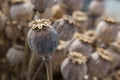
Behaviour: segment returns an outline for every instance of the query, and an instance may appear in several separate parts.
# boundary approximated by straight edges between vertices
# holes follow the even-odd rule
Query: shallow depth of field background
[[[84,74],[84,70],[80,68],[82,70],[76,70],[80,75],[85,74],[83,75],[84,79],[81,80],[120,80],[120,0],[50,0],[53,1],[51,5],[47,7],[45,11],[41,12],[37,12],[34,16],[34,6],[35,5],[31,4],[31,0],[0,0],[0,80],[32,80],[39,66],[42,61],[37,54],[35,55],[29,48],[27,42],[27,35],[30,28],[28,27],[28,23],[32,21],[33,20],[39,19],[46,18],[51,20],[51,25],[55,28],[59,35],[59,43],[58,47],[55,52],[53,52],[52,58],[53,76],[53,80],[73,80],[75,79],[65,79],[63,74],[68,74],[63,72],[61,72],[61,66],[63,61],[67,58],[68,58],[68,54],[74,52],[81,53],[85,56],[87,60],[85,64],[87,67],[87,72]],[[42,68],[38,73],[34,80],[47,80],[46,71],[45,66],[42,66]],[[74,20],[73,24],[72,25],[69,21],[65,22],[63,15],[68,15]],[[75,33],[89,37],[84,39],[80,39],[80,40],[75,37]],[[97,51],[98,48],[102,48],[103,52],[102,51],[99,55],[99,50]],[[75,76],[73,72],[68,72],[72,74],[68,76]],[[71,44],[70,42],[74,39],[75,39]],[[90,41],[92,37],[92,44]],[[75,80],[79,80],[81,79],[77,78]],[[40,5],[38,4],[36,3],[36,5]]]

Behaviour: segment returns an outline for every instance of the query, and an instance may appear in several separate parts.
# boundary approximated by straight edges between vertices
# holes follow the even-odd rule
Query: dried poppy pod
[[[66,5],[69,11],[72,12],[76,10],[80,10],[83,9],[84,4],[84,0],[68,0],[70,1],[66,0],[62,0],[61,2]]]
[[[111,61],[110,71],[114,71],[117,66],[119,65],[120,61],[120,56],[119,52],[118,52],[113,48],[111,46],[106,50],[108,50],[112,57],[112,63]]]
[[[12,21],[12,23],[8,22],[7,23],[8,26],[5,28],[5,33],[8,39],[13,40],[11,41],[16,41],[20,36],[21,34],[20,29],[16,26],[18,26],[16,21]]]
[[[97,25],[96,30],[97,39],[100,41],[102,41],[106,43],[108,43],[112,42],[116,40],[117,34],[119,30],[118,31],[118,26],[119,26],[114,19],[108,17],[104,17],[102,21]]]
[[[56,5],[52,6],[52,14],[53,18],[57,19],[62,18],[62,16],[66,13],[65,10],[66,6],[63,4],[54,4]]]
[[[33,14],[32,9],[32,7],[30,3],[24,2],[26,3],[22,3],[16,4],[11,5],[10,10],[10,15],[13,20],[22,21],[27,21],[31,19],[32,17],[32,12]]]
[[[71,52],[68,56],[63,62],[61,66],[61,71],[62,75],[65,80],[83,80],[85,75],[86,75],[87,71],[86,61],[87,61],[86,57],[79,53],[75,52]]]
[[[88,73],[90,77],[93,77],[102,78],[107,75],[107,74],[110,69],[110,62],[112,61],[112,57],[110,53],[108,51],[101,48],[98,48],[97,51],[92,54],[90,59],[89,60],[87,64],[88,68]]]
[[[75,21],[75,25],[77,26],[78,32],[85,32],[87,28],[86,24],[88,19],[88,18],[87,14],[81,11],[74,11],[72,15]]]
[[[117,41],[113,42],[110,44],[112,48],[116,50],[118,52],[120,52],[120,40],[115,40]]]
[[[7,52],[6,57],[11,66],[13,66],[20,63],[20,61],[21,63],[24,58],[24,47],[23,46],[19,47],[21,46],[17,47],[19,46],[13,46],[15,47],[11,47]]]
[[[73,35],[74,34],[76,30],[76,26],[74,24],[73,18],[67,15],[66,14],[63,18],[56,21],[55,22],[53,25],[53,26],[56,30],[58,33],[60,41],[61,40],[66,41],[70,41],[68,40],[72,39]]]
[[[41,13],[43,13],[46,9],[47,8],[51,6],[53,2],[53,0],[31,0],[31,2],[33,5],[35,10]]]
[[[89,10],[91,14],[98,15],[102,15],[103,14],[105,9],[104,4],[104,0],[92,0],[90,4],[89,5]]]
[[[0,11],[0,31],[3,30],[4,26],[5,28],[6,21],[7,19],[5,15]]]
[[[73,43],[71,44],[69,48],[69,52],[74,51],[80,53],[82,53],[85,57],[86,55],[87,60],[89,58],[93,50],[92,45],[91,47],[91,42],[93,41],[89,40],[91,39],[86,36],[85,38],[85,36],[83,37],[84,36],[79,34],[79,37],[75,39]],[[75,33],[75,35],[76,35],[76,34]]]
[[[58,36],[56,31],[50,24],[52,23],[47,19],[37,19],[39,20],[35,20],[30,23],[29,22],[29,27],[31,27],[31,28],[28,33],[28,43],[30,48],[33,52],[42,56],[47,55],[51,55],[54,50],[55,52],[56,47],[57,49],[58,41]]]

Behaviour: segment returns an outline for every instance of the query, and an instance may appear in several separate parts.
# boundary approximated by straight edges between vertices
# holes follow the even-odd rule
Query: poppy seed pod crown
[[[28,43],[30,48],[33,52],[43,56],[45,55],[49,55],[57,48],[58,42],[58,38],[57,33],[54,28],[50,25],[50,21],[47,19],[40,19],[33,21],[30,23],[29,22],[29,27],[31,27],[30,31],[28,33]]]

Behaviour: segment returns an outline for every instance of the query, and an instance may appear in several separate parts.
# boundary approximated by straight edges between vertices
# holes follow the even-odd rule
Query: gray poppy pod
[[[74,11],[72,15],[75,21],[75,24],[77,27],[78,32],[85,32],[87,28],[87,23],[88,17],[86,13],[81,11]]]
[[[89,5],[89,12],[92,14],[98,15],[102,15],[103,14],[105,9],[104,4],[104,0],[92,0],[90,4]]]
[[[113,58],[111,63],[110,70],[111,71],[112,71],[119,65],[120,61],[120,54],[117,52],[112,48],[108,48],[107,50],[108,50],[112,57]]]
[[[53,26],[56,30],[58,33],[59,39],[64,41],[68,41],[71,40],[76,30],[76,26],[74,24],[73,18],[69,16],[65,15],[63,18],[56,21],[55,22],[53,25]]]
[[[0,11],[0,31],[4,29],[5,25],[7,19],[5,15]]]
[[[13,41],[14,41],[19,38],[21,34],[20,31],[20,29],[16,26],[18,26],[16,21],[13,21],[11,25],[9,22],[7,23],[8,25],[5,29],[5,33],[8,39],[12,40]]]
[[[22,47],[11,47],[7,52],[6,57],[11,66],[15,66],[13,65],[18,64],[23,61],[24,57],[24,48]]]
[[[96,28],[96,35],[98,40],[101,41],[106,42],[104,43],[109,43],[115,41],[117,37],[118,31],[119,31],[118,28],[119,25],[111,18],[105,18],[100,22],[99,22]]]
[[[32,13],[33,13],[31,4],[28,2],[29,3],[25,2],[24,3],[14,4],[10,7],[10,15],[13,20],[23,21],[27,21],[31,19],[32,17]]]
[[[93,37],[91,37],[85,33],[86,34],[82,34],[76,33],[74,35],[75,40],[74,41],[71,45],[70,44],[69,51],[75,51],[81,53],[85,56],[87,57],[87,60],[89,58],[93,50],[93,49],[92,45],[91,45],[93,41]],[[77,38],[75,38],[75,37],[76,37]]]
[[[77,38],[70,46],[69,48],[69,52],[74,51],[82,53],[82,54],[88,58],[90,58],[91,53],[93,49],[91,45],[87,43],[85,43],[81,41],[80,42]]]
[[[71,52],[68,56],[63,62],[61,66],[61,71],[62,75],[65,80],[83,80],[85,75],[87,74],[86,58],[86,57],[79,53],[73,52]]]
[[[88,68],[88,73],[90,77],[93,77],[102,78],[107,75],[107,74],[110,69],[110,63],[112,60],[112,56],[105,50],[101,48],[100,47],[97,51],[92,54],[90,59],[89,60],[87,64]]]
[[[55,52],[56,47],[57,49],[58,41],[58,36],[56,30],[50,25],[50,21],[47,19],[37,19],[39,20],[35,20],[30,23],[29,22],[29,27],[33,27],[29,30],[28,35],[28,43],[30,48],[33,52],[42,56],[49,55],[51,55],[54,50]]]
[[[41,13],[43,13],[46,9],[47,8],[52,6],[53,0],[31,0],[31,2],[33,5],[35,10],[36,10]]]

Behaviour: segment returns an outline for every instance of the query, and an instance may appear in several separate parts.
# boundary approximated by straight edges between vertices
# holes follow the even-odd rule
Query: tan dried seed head
[[[68,55],[68,57],[72,62],[73,63],[83,64],[84,63],[87,61],[87,58],[83,55],[80,53],[74,52],[70,52]]]
[[[102,48],[97,48],[97,51],[101,58],[111,62],[113,59],[112,55],[106,50]]]
[[[49,27],[51,23],[49,19],[37,19],[39,20],[35,20],[31,22],[30,22],[28,26],[32,28],[34,30],[39,29],[40,30],[45,29]]]

